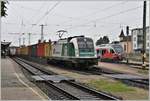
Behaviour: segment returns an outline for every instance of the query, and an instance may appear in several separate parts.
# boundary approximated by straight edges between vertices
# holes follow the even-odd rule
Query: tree
[[[109,39],[108,36],[102,36],[104,37],[99,37],[101,38],[96,41],[96,45],[107,44],[109,43]]]
[[[108,36],[103,36],[103,44],[108,44],[109,43],[109,39]]]
[[[1,1],[1,16],[4,17],[7,15],[6,10],[7,10],[6,3],[8,3],[8,1]]]
[[[100,39],[97,40],[96,45],[100,45],[103,44],[103,38],[101,36]]]

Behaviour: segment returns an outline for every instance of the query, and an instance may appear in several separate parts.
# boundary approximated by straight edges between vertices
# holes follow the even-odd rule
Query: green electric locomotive
[[[83,66],[85,66],[83,67],[88,66],[88,67],[94,65],[96,65],[98,63],[98,59],[97,58],[95,49],[93,40],[90,38],[82,36],[73,36],[75,37],[70,37],[62,39],[60,39],[57,41],[53,42],[52,47],[52,55],[53,56],[49,57],[49,61],[57,62],[70,65],[76,67],[81,66],[79,67]]]

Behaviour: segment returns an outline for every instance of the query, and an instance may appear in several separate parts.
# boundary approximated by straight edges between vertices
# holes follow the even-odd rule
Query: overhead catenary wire
[[[55,6],[56,8],[58,4],[60,4],[61,1],[59,1],[55,4],[46,12],[45,13],[41,18],[40,16],[40,20],[39,18],[35,24],[36,26],[43,18],[44,20],[44,16],[45,18],[54,8],[55,10]]]
[[[81,27],[88,26],[85,24],[80,24],[79,28],[81,25]],[[70,27],[75,28],[74,25],[74,24],[66,26],[68,27],[72,26]],[[102,19],[94,19],[97,20],[99,20],[95,22],[99,23],[97,22],[100,21]],[[90,21],[93,23],[94,21]],[[54,25],[54,26],[58,26],[56,25]],[[45,16],[47,16],[46,14]],[[110,18],[109,16],[108,18]],[[106,17],[105,19],[107,19]],[[112,6],[113,6],[113,5],[112,4]],[[111,7],[111,6],[110,5],[110,7]],[[91,12],[91,14],[92,14],[92,13]],[[90,23],[90,22],[89,21],[89,23]],[[104,21],[104,23],[105,23],[105,22]],[[61,25],[60,24],[60,26],[61,26]],[[76,26],[76,25],[75,24],[75,26]],[[77,26],[78,26],[78,25],[77,24]],[[96,24],[96,26],[97,26],[97,25]],[[32,25],[32,27],[33,27],[33,26]],[[53,26],[53,25],[52,25],[52,26]]]
[[[85,25],[92,22],[97,22],[101,20],[102,20],[116,16],[120,15],[121,14],[135,10],[139,8],[142,8],[144,6],[142,5],[137,7],[136,7],[125,10],[112,14],[104,17],[93,20],[89,21],[83,24],[85,24]],[[80,27],[80,25],[75,25],[77,26],[73,26],[69,28],[66,29],[72,29],[73,28]]]
[[[29,19],[31,19],[28,21],[31,21],[38,13],[39,15],[39,13],[43,7],[44,5],[45,7],[45,2],[42,3],[42,4],[36,12],[36,14],[31,16]]]
[[[82,17],[87,17],[92,16],[100,12],[100,13],[108,10],[112,8],[117,7],[120,5],[127,3],[129,1],[122,1],[121,3],[117,3],[110,6],[104,8],[91,13],[84,16],[79,16]]]
[[[46,12],[45,13],[41,18],[40,16],[40,20],[39,18],[34,25],[37,25],[40,21],[44,19],[44,17],[45,17],[57,6],[60,2],[59,0],[58,2],[54,4],[51,8],[48,8],[50,9]],[[33,25],[28,29],[31,30],[34,26]]]
[[[61,2],[59,1],[55,4],[46,12],[45,13],[36,23],[35,25],[36,25],[47,15]],[[18,36],[21,37],[23,35]],[[33,28],[33,26],[30,27]]]
[[[17,17],[19,16],[15,13],[19,13],[13,8],[12,7],[13,10],[11,11],[15,12],[13,14]],[[23,28],[22,27],[22,21],[21,23],[20,26],[21,24],[19,31],[19,33],[21,33]],[[13,40],[16,39],[14,42],[17,40],[18,40],[19,37],[20,38],[22,34],[18,36],[18,38],[15,37],[14,36]],[[24,19],[23,16],[20,15],[20,12],[19,15],[20,20]]]
[[[54,9],[60,2],[59,0],[54,6],[53,6],[46,12],[45,13],[41,18],[42,19],[38,20],[36,24],[35,24],[36,26],[39,22],[41,20]],[[42,5],[41,6],[38,10],[39,13],[39,10],[41,10],[44,4]],[[28,25],[32,25],[30,28],[33,28],[33,26],[32,24],[28,24]],[[32,20],[31,18],[30,21]],[[35,15],[34,14],[34,16],[35,16]]]
[[[124,2],[114,4],[110,6],[99,10],[86,15],[75,18],[71,17],[67,17],[70,19],[75,20],[83,20],[88,21],[88,19],[85,19],[85,17],[93,16],[94,15],[100,12],[103,12],[115,7],[119,7],[117,6],[127,3],[129,1],[122,1]],[[60,22],[62,23],[71,22],[67,20],[67,21]],[[62,15],[60,16],[66,17],[68,16],[64,16]],[[84,17],[84,20],[83,18]]]

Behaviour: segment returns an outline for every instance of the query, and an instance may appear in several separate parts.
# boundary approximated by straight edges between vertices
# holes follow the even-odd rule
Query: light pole
[[[29,36],[28,45],[30,45],[31,33],[28,33]]]
[[[142,54],[143,52],[142,57],[142,65],[143,69],[147,66],[145,64],[146,52],[145,54],[146,46],[146,1],[144,1],[143,12],[143,50]]]
[[[127,40],[127,64],[129,61],[128,53],[129,55],[128,50],[129,44],[128,43],[129,39],[128,41],[129,37],[129,26],[126,27]]]

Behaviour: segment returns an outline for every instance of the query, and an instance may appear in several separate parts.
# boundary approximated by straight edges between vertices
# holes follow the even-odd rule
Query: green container
[[[37,45],[35,44],[36,45],[32,45],[31,48],[31,55],[32,57],[36,57],[37,55]]]

